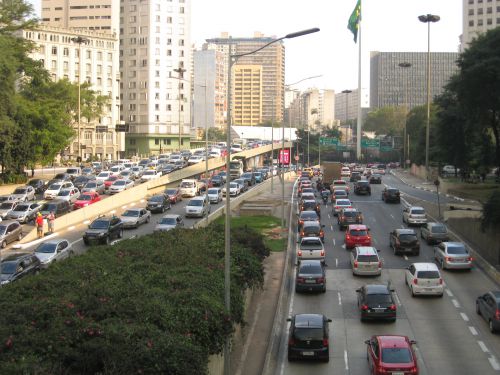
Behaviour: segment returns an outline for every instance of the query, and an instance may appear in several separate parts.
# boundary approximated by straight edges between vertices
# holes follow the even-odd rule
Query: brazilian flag
[[[349,18],[348,25],[348,29],[353,33],[354,37],[354,42],[357,43],[357,38],[358,34],[359,24],[361,17],[361,0],[357,0],[357,3],[352,13]]]

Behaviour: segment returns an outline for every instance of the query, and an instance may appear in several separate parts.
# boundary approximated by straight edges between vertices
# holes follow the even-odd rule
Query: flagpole
[[[356,157],[359,162],[361,159],[361,144],[362,124],[362,120],[361,97],[362,99],[361,90],[361,55],[362,47],[361,49],[362,39],[361,31],[362,13],[362,5],[360,7],[360,11],[358,27],[358,36],[359,40],[358,51],[358,105],[357,128],[357,132],[356,153]],[[360,6],[361,4],[361,0],[360,1]]]

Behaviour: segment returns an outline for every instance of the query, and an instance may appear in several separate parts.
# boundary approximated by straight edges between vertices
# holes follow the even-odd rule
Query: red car
[[[212,180],[209,178],[204,178],[199,180],[204,183],[206,187],[206,189],[211,188],[213,187]]]
[[[418,375],[418,369],[417,360],[413,346],[417,342],[410,340],[407,336],[387,335],[381,336],[373,336],[368,340],[364,341],[367,345],[367,354],[371,375],[393,374]]]
[[[366,225],[361,225],[349,225],[345,233],[345,243],[346,249],[351,249],[357,246],[371,246],[371,237],[369,233],[369,230]]]
[[[73,206],[73,209],[77,209],[85,207],[89,205],[97,202],[101,200],[100,195],[96,192],[86,192],[82,194],[81,194],[77,201],[76,200]]]
[[[182,194],[179,188],[167,188],[165,191],[165,195],[166,193],[169,197],[171,205],[172,204],[174,204],[180,201],[182,201]]]
[[[117,180],[119,179],[119,176],[110,176],[109,178],[104,181],[105,189],[108,190],[111,185]]]

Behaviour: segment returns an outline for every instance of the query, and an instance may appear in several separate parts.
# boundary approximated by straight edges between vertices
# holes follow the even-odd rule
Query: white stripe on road
[[[460,304],[459,303],[456,299],[452,299],[452,301],[453,305],[457,308],[460,308]]]
[[[408,261],[408,257],[405,255],[403,256],[406,261]]]
[[[335,258],[335,266],[338,267],[338,258]]]
[[[332,231],[333,231],[333,225],[330,226]]]
[[[347,371],[349,370],[348,357],[348,355],[347,350],[344,350],[344,354],[345,370]]]
[[[401,306],[401,302],[396,292],[393,293],[394,299],[395,299],[398,306]]]
[[[494,356],[492,356],[488,358],[488,359],[492,367],[495,371],[500,371],[500,365],[497,360]]]
[[[483,352],[489,352],[488,348],[486,346],[483,341],[477,341],[478,344]]]
[[[390,214],[390,216],[392,219],[396,219],[395,218],[393,214]]]
[[[331,241],[333,241],[333,246],[337,245],[336,244],[336,242],[335,238]]]
[[[447,289],[445,289],[446,292],[449,297],[453,297],[453,292],[452,294],[451,290]]]
[[[72,246],[81,241],[83,241],[83,238],[81,238],[72,242],[71,243]]]
[[[471,326],[468,326],[469,329],[472,335],[477,336],[478,334],[477,329],[476,331],[475,327]]]
[[[338,292],[338,299],[339,305],[342,305],[342,300],[340,292]]]
[[[469,318],[465,313],[461,312],[460,314],[463,320],[467,322],[469,321]]]

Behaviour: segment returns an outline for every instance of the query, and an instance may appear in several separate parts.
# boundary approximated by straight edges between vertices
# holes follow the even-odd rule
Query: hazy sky
[[[285,41],[286,49],[286,83],[292,83],[309,76],[322,75],[322,77],[299,84],[294,88],[303,89],[311,86],[339,90],[357,88],[358,45],[353,42],[353,36],[347,28],[347,22],[357,0],[192,0],[192,42],[200,46],[206,38],[217,37],[225,30],[235,37],[246,37],[253,36],[254,31],[259,31],[268,36],[280,37],[292,32],[319,26],[321,32]],[[368,87],[369,79],[369,51],[400,51],[427,52],[427,25],[418,20],[418,15],[430,13],[439,15],[442,20],[431,25],[431,51],[440,52],[457,52],[459,43],[459,37],[462,32],[462,0],[363,0],[362,47],[363,87]],[[39,12],[40,0],[30,0]]]

